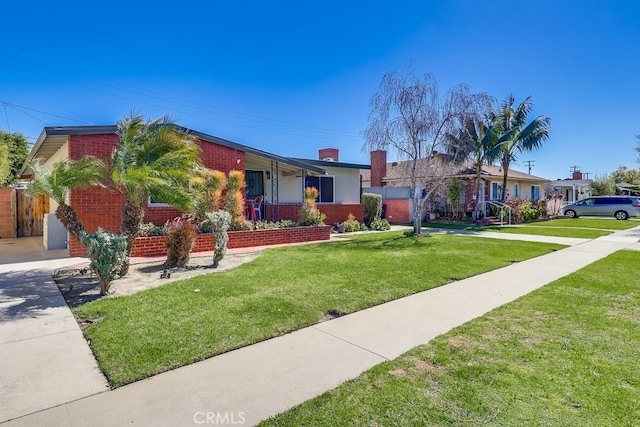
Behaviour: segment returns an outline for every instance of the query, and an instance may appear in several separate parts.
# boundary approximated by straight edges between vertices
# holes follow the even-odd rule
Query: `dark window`
[[[318,189],[319,195],[316,201],[322,203],[334,203],[334,177],[330,176],[309,176],[305,178],[305,187],[314,187]]]

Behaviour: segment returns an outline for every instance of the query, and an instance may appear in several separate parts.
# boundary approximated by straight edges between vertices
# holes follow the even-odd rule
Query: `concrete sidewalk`
[[[45,425],[74,426],[82,425],[119,426],[125,424],[157,425],[238,424],[251,425],[331,389],[377,364],[395,357],[451,329],[621,249],[637,247],[640,231],[639,227],[593,240],[579,242],[568,248],[345,316],[168,372],[115,390],[97,394],[10,421],[6,425],[17,426]]]
[[[51,277],[52,271],[65,265],[81,262],[83,258],[68,258],[0,265],[0,422],[107,390],[108,385],[80,329],[60,292]],[[18,254],[13,253],[14,258],[18,260]]]

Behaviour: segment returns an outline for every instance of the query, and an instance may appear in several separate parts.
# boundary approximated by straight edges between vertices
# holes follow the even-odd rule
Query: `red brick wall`
[[[235,231],[229,232],[229,238],[228,249],[238,248],[273,245],[290,243],[329,240],[331,227],[327,225],[324,226],[301,227],[293,228],[244,231]],[[166,236],[157,236],[155,237],[143,237],[137,238],[131,255],[135,257],[150,256],[166,255]],[[199,252],[212,251],[214,247],[214,239],[212,234],[198,234],[192,252]]]
[[[407,223],[411,222],[410,201],[409,199],[386,199],[382,201],[385,206],[385,218],[391,223]]]
[[[0,238],[17,238],[16,202],[16,192],[14,188],[0,188]]]
[[[363,222],[363,209],[362,204],[316,204],[317,208],[326,215],[325,224],[332,224],[345,221],[350,213],[359,221]],[[300,211],[303,204],[280,204],[279,209],[280,219],[288,219],[298,221],[300,217]],[[272,218],[270,205],[265,205],[265,219],[269,221],[273,220]]]
[[[111,232],[118,232],[120,228],[121,214],[124,198],[120,193],[99,188],[90,188],[81,190],[75,190],[70,193],[70,204],[76,211],[88,232],[93,233],[100,227]],[[75,160],[85,155],[93,155],[104,160],[109,160],[113,151],[117,146],[119,139],[116,134],[100,134],[98,135],[75,135],[69,136],[69,158]],[[200,140],[201,160],[206,167],[220,170],[226,173],[234,169],[245,171],[245,157],[243,152]],[[146,211],[144,221],[162,225],[167,221],[181,215],[179,210],[169,207],[157,207],[149,206]],[[69,243],[69,253],[73,256],[83,256],[87,250],[72,236]]]
[[[371,176],[371,187],[382,187],[383,185],[382,179],[386,174],[387,159],[387,155],[386,151],[382,150],[376,150],[370,152],[371,170],[370,172]]]

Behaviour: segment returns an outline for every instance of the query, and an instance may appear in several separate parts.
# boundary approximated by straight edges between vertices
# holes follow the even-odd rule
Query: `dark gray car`
[[[631,217],[640,217],[640,200],[634,196],[597,196],[584,199],[576,203],[563,206],[560,210],[559,214],[574,218],[580,216],[612,216],[619,220],[625,220]]]

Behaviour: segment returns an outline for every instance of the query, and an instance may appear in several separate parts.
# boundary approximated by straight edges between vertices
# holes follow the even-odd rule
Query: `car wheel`
[[[568,210],[563,214],[566,216],[570,218],[576,218],[577,216],[575,211],[573,210]]]
[[[618,220],[627,220],[629,216],[625,211],[617,211],[616,213],[615,211],[614,217]]]

